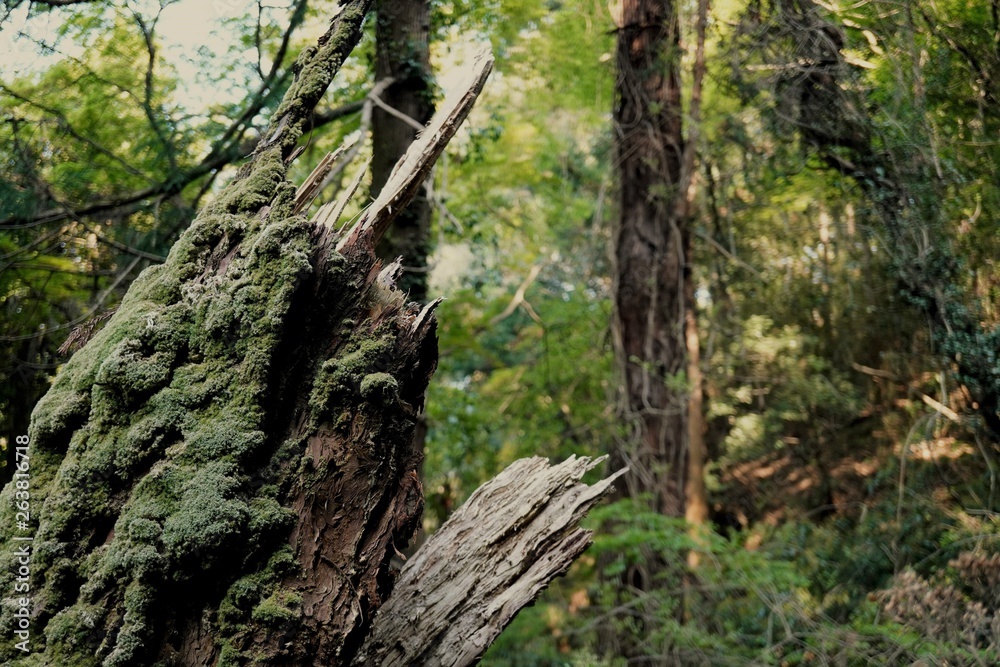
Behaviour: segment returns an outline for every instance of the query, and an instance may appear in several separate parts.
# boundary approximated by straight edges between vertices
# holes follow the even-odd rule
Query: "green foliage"
[[[721,350],[716,362],[726,376],[743,378],[743,383],[731,382],[725,397],[713,402],[709,417],[725,417],[731,427],[723,445],[729,457],[736,459],[757,457],[786,446],[789,438],[807,439],[812,442],[824,442],[834,430],[858,413],[860,402],[859,390],[844,374],[831,367],[830,361],[815,354],[818,341],[802,335],[796,326],[787,326],[776,332],[772,321],[763,316],[751,316],[743,322],[743,334],[732,341],[728,350]]]
[[[947,1],[901,8],[881,1],[829,11],[809,3],[722,3],[713,8],[699,143],[693,268],[705,365],[713,509],[744,532],[692,538],[683,525],[620,503],[598,513],[596,549],[503,636],[484,661],[494,665],[618,665],[624,657],[598,655],[597,629],[606,621],[648,656],[698,664],[972,664],[977,656],[955,638],[923,636],[921,617],[887,621],[879,591],[893,589],[902,571],[971,598],[951,562],[996,532],[975,517],[995,512],[996,447],[984,433],[934,415],[927,397],[964,416],[1000,384],[997,145],[1000,67],[989,3]],[[490,40],[499,55],[497,73],[433,182],[442,207],[434,285],[448,299],[440,308],[441,367],[428,397],[425,487],[431,528],[477,486],[519,456],[603,455],[618,434],[609,321],[611,285],[607,258],[616,203],[609,118],[613,102],[613,29],[603,2],[434,2],[435,59],[446,64],[466,40]],[[167,277],[188,278],[221,239],[250,235],[256,223],[242,214],[271,201],[279,218],[293,193],[273,155],[174,246],[169,266],[147,270],[118,314],[116,339],[99,333],[69,365],[36,413],[34,482],[46,490],[63,455],[74,494],[38,495],[59,538],[80,539],[77,523],[91,520],[116,538],[81,565],[45,542],[38,557],[52,574],[46,601],[55,605],[78,578],[93,598],[112,576],[129,580],[121,664],[148,631],[137,618],[159,599],[154,573],[168,569],[187,582],[209,577],[224,565],[199,555],[232,548],[237,535],[267,568],[231,581],[218,615],[224,636],[236,637],[255,620],[294,622],[301,610],[276,584],[293,567],[288,553],[263,553],[266,538],[290,527],[277,487],[250,501],[240,467],[264,448],[260,387],[272,367],[267,353],[310,247],[300,220],[272,226],[231,270],[232,284],[187,307],[163,307],[177,297]],[[34,398],[46,389],[68,329],[108,305],[153,257],[163,255],[216,177],[207,172],[165,195],[128,207],[36,227],[24,222],[41,211],[126,197],[164,179],[177,181],[214,151],[250,152],[239,144],[271,113],[292,76],[279,75],[243,127],[224,137],[277,52],[286,15],[267,11],[258,29],[242,17],[229,18],[217,40],[187,56],[195,75],[158,61],[146,96],[146,43],[127,11],[101,3],[86,3],[62,16],[43,69],[2,76],[0,142],[0,276],[0,409],[7,434],[23,433]],[[309,402],[314,420],[337,416],[341,396],[358,389],[376,416],[396,401],[396,380],[379,369],[387,345],[377,334],[321,365]],[[47,622],[53,661],[88,665],[76,635],[105,612],[85,599]],[[358,124],[357,118],[312,134],[291,173],[293,183]],[[364,96],[373,48],[368,39],[331,96],[331,106]],[[158,472],[124,508],[121,489],[168,452],[186,464]],[[643,569],[659,573],[641,593],[619,583]],[[813,51],[839,42],[846,64],[829,65]],[[201,107],[185,98],[199,84],[217,93]],[[65,437],[92,414],[103,432]],[[247,658],[226,638],[222,663],[239,664]],[[325,8],[314,2],[301,18],[309,32]],[[938,302],[952,330],[927,325]],[[694,43],[688,6],[682,7],[683,43]],[[202,359],[244,359],[238,371]],[[702,558],[695,574],[683,565],[691,550]],[[279,276],[258,275],[281,256]],[[284,466],[301,443],[283,444]],[[291,40],[288,63],[300,53],[298,38]],[[316,87],[311,71],[294,85]],[[856,167],[833,169],[831,155]],[[613,583],[597,577],[598,560]]]
[[[937,665],[946,660],[965,665],[994,659],[986,645],[971,650],[957,632],[950,638],[919,635],[887,618],[873,594],[859,595],[831,616],[828,600],[844,593],[820,590],[819,581],[849,583],[851,567],[861,567],[887,536],[870,528],[818,527],[808,522],[790,522],[763,540],[741,533],[728,538],[709,532],[693,538],[685,523],[650,513],[639,503],[620,502],[597,511],[589,520],[603,527],[590,554],[539,605],[523,613],[484,658],[484,665],[526,665],[626,664],[612,655],[600,658],[593,653],[601,627],[613,629],[619,640],[648,659],[668,661],[672,664],[737,665],[879,664],[908,665],[921,658]],[[655,584],[642,590],[618,585],[619,579],[630,580],[642,572],[654,572]],[[856,591],[869,591],[890,586],[891,566],[876,586],[855,580]],[[876,509],[862,523],[892,527],[892,518]],[[699,554],[699,566],[691,571],[685,563],[690,552]],[[923,530],[909,523],[899,535],[904,539]],[[965,559],[964,563],[983,563],[980,571],[991,573],[991,561]],[[597,578],[594,562],[605,562],[605,578]],[[933,570],[927,558],[920,566]],[[825,545],[831,550],[817,560]],[[853,544],[844,544],[849,534]]]

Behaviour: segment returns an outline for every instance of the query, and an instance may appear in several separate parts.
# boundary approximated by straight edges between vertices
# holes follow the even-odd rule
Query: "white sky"
[[[155,29],[162,59],[177,71],[179,80],[185,83],[185,106],[194,111],[204,108],[211,101],[218,102],[222,91],[191,85],[196,80],[197,68],[189,61],[196,57],[199,49],[216,45],[228,47],[223,20],[244,17],[249,26],[256,22],[257,4],[255,0],[179,0],[161,10]],[[22,37],[23,32],[48,43],[55,43],[60,20],[65,14],[60,11],[37,13],[29,22],[27,2],[17,9],[0,29],[0,75],[7,79],[42,71],[62,58],[62,54],[41,54],[32,40]],[[127,0],[124,7],[137,10],[147,21],[155,17],[160,4],[155,0]],[[78,58],[85,56],[86,47],[63,39],[57,46],[63,54]],[[270,0],[265,6],[280,17],[288,12],[289,0]],[[247,63],[256,60],[256,52],[252,50],[241,55]]]
[[[233,87],[226,91],[198,81],[198,69],[192,61],[197,59],[199,49],[217,47],[224,54],[232,42],[222,21],[243,18],[250,27],[257,21],[257,0],[177,0],[160,11],[155,30],[161,58],[176,71],[182,87],[178,92],[177,98],[189,112],[200,113],[213,103],[240,101],[247,91]],[[57,45],[62,54],[42,54],[31,40],[21,37],[22,31],[48,43],[56,42],[60,19],[66,15],[63,11],[39,12],[28,22],[28,3],[23,3],[0,28],[0,76],[6,80],[43,71],[66,55],[78,58],[83,58],[87,47],[64,40]],[[438,84],[447,91],[460,77],[457,72],[478,48],[474,45],[485,37],[451,34],[446,47],[435,49]],[[126,0],[124,8],[137,10],[147,21],[155,17],[160,4],[160,0]],[[264,7],[281,23],[289,13],[292,0],[268,0]],[[300,28],[297,32],[298,39],[310,39],[318,36],[327,26],[326,20]],[[253,63],[257,56],[255,48],[233,56],[245,63]],[[330,11],[339,11],[339,4],[329,2]],[[263,62],[264,71],[271,63]],[[146,67],[144,61],[136,67]]]

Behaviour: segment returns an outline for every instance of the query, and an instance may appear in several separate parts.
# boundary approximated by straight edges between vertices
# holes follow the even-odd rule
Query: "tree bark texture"
[[[602,461],[575,457],[553,467],[544,458],[520,459],[474,493],[404,566],[392,598],[380,609],[373,630],[354,664],[387,667],[422,665],[461,667],[474,664],[521,607],[533,601],[552,578],[565,572],[576,557],[590,544],[591,533],[576,526],[584,514],[611,489],[610,485],[624,470],[592,486],[579,482],[584,474]]]
[[[383,187],[396,163],[416,137],[417,125],[425,125],[433,112],[432,96],[433,92],[429,47],[430,0],[376,0],[376,81],[392,78],[393,82],[379,98],[396,113],[377,105],[372,114],[373,153],[371,190],[375,196]],[[427,259],[429,251],[431,206],[422,188],[388,231],[378,247],[378,254],[386,263],[402,256],[403,273],[399,285],[414,301],[425,302],[427,298]]]
[[[28,589],[14,593],[18,568],[0,568],[0,631],[12,638],[17,628],[29,628],[28,652],[0,642],[0,662],[17,666],[68,665],[83,667],[350,664],[396,577],[389,560],[408,543],[423,508],[412,428],[437,356],[433,304],[409,303],[395,285],[400,265],[381,266],[374,246],[420,185],[479,94],[493,59],[481,57],[463,94],[445,101],[443,112],[411,146],[377,199],[349,231],[309,221],[297,212],[312,183],[297,189],[284,178],[302,131],[339,66],[357,41],[369,1],[346,2],[317,45],[302,51],[291,86],[249,162],[183,234],[164,263],[142,272],[107,325],[73,356],[33,413],[21,484],[9,484],[0,495],[0,558],[5,564],[29,562]],[[14,501],[30,496],[29,519],[16,518]]]
[[[629,496],[651,493],[657,510],[670,516],[684,517],[687,389],[684,377],[687,370],[685,333],[686,293],[689,248],[688,231],[678,201],[682,196],[683,148],[679,69],[679,39],[676,9],[670,0],[621,0],[613,13],[618,28],[616,99],[614,124],[620,183],[619,218],[614,243],[615,274],[613,332],[622,379],[621,408],[631,436],[618,453],[633,470],[625,485]]]
[[[679,24],[674,0],[621,0],[611,9],[617,29],[616,58],[616,97],[613,115],[619,183],[619,215],[615,231],[612,334],[620,377],[619,408],[626,434],[613,453],[612,468],[625,463],[633,472],[625,478],[621,495],[638,500],[648,498],[653,510],[677,519],[685,516],[688,464],[687,453],[688,367],[686,321],[688,298],[690,239],[687,226],[687,192],[679,68]],[[642,637],[650,632],[649,619],[628,602],[632,593],[649,590],[662,572],[680,567],[678,563],[665,563],[661,554],[651,549],[614,579],[614,597],[606,603],[616,609],[615,616],[598,627],[598,647],[603,656],[639,660],[643,656]],[[599,565],[606,573],[607,560]]]
[[[701,364],[700,338],[692,268],[690,264],[685,274],[685,333],[688,362],[687,380],[690,392],[688,406],[687,474],[685,493],[685,517],[695,540],[708,528],[709,508],[705,476],[705,470],[708,459],[704,397],[704,381]],[[688,219],[694,209],[696,176],[695,153],[700,132],[702,91],[706,67],[705,48],[709,0],[698,0],[696,40],[690,101],[688,113],[689,124],[687,141],[684,151],[681,206],[678,215],[683,219]],[[688,553],[688,565],[695,569],[700,563],[700,554],[695,549]]]

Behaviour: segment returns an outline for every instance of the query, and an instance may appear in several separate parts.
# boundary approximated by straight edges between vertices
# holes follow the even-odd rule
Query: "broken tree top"
[[[370,1],[347,2],[318,43],[299,56],[294,80],[249,162],[182,235],[163,264],[149,268],[137,279],[110,320],[65,366],[33,414],[30,430],[31,518],[26,534],[13,519],[14,484],[3,490],[0,550],[6,563],[31,536],[30,652],[0,643],[3,664],[123,667],[141,665],[352,665],[397,577],[389,561],[409,540],[418,524],[423,502],[412,435],[428,381],[437,364],[434,307],[409,303],[394,283],[399,265],[381,266],[372,250],[395,216],[408,203],[471,108],[493,63],[485,52],[472,64],[467,85],[450,98],[401,160],[381,194],[346,232],[328,218],[311,222],[302,214],[317,189],[289,184],[286,173],[307,120],[357,39]],[[461,572],[453,575],[463,614],[482,618],[475,649],[464,652],[472,662],[518,610],[585,547],[590,536],[574,528],[577,520],[608,488],[579,484],[586,461],[553,468],[538,462],[518,471],[524,496],[497,494],[489,516],[537,538],[531,549],[516,540],[507,554],[483,549],[481,557],[522,563],[491,590],[459,595]],[[10,637],[18,624],[16,600],[4,599],[0,627]],[[391,627],[383,627],[364,655],[376,655],[393,646]],[[441,544],[430,541],[413,561],[433,564]],[[0,588],[10,596],[16,571],[1,569]],[[524,514],[509,509],[533,507],[530,531]]]

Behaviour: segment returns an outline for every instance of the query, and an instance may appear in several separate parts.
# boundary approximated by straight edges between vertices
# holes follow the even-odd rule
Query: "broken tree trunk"
[[[347,233],[302,217],[304,194],[286,181],[286,171],[311,113],[358,37],[370,0],[347,1],[317,46],[306,49],[296,64],[296,77],[250,161],[180,238],[164,264],[148,269],[137,279],[113,317],[66,365],[34,413],[16,478],[0,497],[0,632],[11,640],[0,642],[2,664],[125,667],[144,665],[351,665],[395,579],[389,561],[412,535],[423,507],[412,434],[416,411],[437,361],[434,307],[408,303],[394,284],[399,265],[382,268],[373,249],[395,214],[405,206],[472,105],[491,67],[488,56],[478,60],[464,93],[449,100],[399,164],[380,196]],[[546,559],[545,549],[520,557]]]

